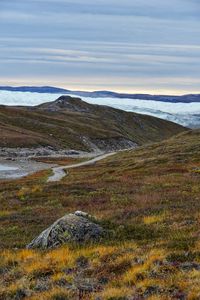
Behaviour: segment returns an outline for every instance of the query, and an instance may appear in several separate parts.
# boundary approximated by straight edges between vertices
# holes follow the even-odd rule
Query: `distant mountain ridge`
[[[36,87],[38,86],[22,86],[18,87],[4,86],[0,86],[0,91],[23,92],[41,93],[62,94],[68,94],[75,95],[81,97],[88,97],[95,98],[102,97],[121,98],[121,99],[125,98],[132,99],[149,100],[173,103],[186,103],[199,102],[200,104],[200,94],[190,94],[178,96],[176,95],[160,95],[142,94],[138,94],[120,93],[108,91],[96,91],[92,92],[82,91],[73,91],[71,90],[54,87],[48,86]]]

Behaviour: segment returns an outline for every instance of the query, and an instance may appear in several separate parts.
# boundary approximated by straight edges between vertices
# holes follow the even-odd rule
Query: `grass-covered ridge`
[[[129,140],[140,145],[146,143],[160,141],[187,129],[177,124],[153,117],[123,111],[108,107],[88,104],[80,99],[63,96],[56,101],[33,107],[12,107],[0,106],[0,130],[1,134],[0,147],[26,147],[49,146],[56,148],[62,149],[91,150],[90,144],[92,143],[100,147],[104,148],[101,144],[103,141],[108,143],[112,150],[112,144],[116,144],[122,143],[121,139]]]
[[[0,271],[3,275],[0,282],[2,299],[13,299],[17,295],[25,294],[26,299],[76,299],[84,286],[88,284],[92,289],[83,299],[119,300],[124,299],[190,299],[194,300],[200,298],[200,248],[199,233],[200,199],[200,130],[184,133],[161,143],[154,144],[132,151],[121,152],[116,155],[94,165],[71,170],[68,176],[58,183],[47,184],[46,181],[49,171],[42,172],[17,181],[6,181],[0,183],[0,239],[1,250]],[[25,245],[55,220],[66,213],[81,210],[96,216],[101,224],[110,230],[110,236],[99,244],[80,247],[73,245],[47,252],[24,250]],[[17,250],[12,248],[22,248]]]

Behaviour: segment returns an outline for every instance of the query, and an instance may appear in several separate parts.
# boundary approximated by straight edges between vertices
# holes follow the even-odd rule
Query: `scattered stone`
[[[136,257],[135,257],[133,261],[133,266],[134,264],[139,265],[143,265],[144,264],[144,260],[140,258]]]
[[[192,262],[185,262],[184,264],[183,262],[180,266],[181,269],[185,271],[198,270],[199,272],[200,268],[200,264]]]
[[[156,266],[163,266],[164,264],[165,263],[161,260],[157,259],[152,263]]]
[[[38,279],[34,288],[34,290],[38,292],[42,292],[47,291],[50,287],[48,280],[47,281],[44,277],[44,279]]]
[[[107,277],[100,277],[99,280],[99,284],[104,285],[108,284],[109,280]]]
[[[77,276],[77,279],[76,277],[74,283],[76,287],[79,291],[81,291],[90,293],[92,292],[96,292],[100,290],[100,287],[97,281],[95,280],[97,279],[89,278],[85,278]]]
[[[66,275],[69,275],[74,273],[75,271],[75,269],[73,268],[64,268],[63,271]]]
[[[74,288],[73,284],[69,283],[65,278],[62,278],[60,279],[55,282],[57,286],[67,288],[65,289],[70,289],[70,290],[74,289]]]
[[[148,297],[153,295],[161,293],[160,292],[160,288],[157,286],[151,286],[147,287],[143,295],[144,297]]]
[[[28,245],[27,246],[28,249],[38,248],[43,249],[49,249],[57,247],[62,245],[66,243],[79,243],[79,244],[87,242],[98,241],[103,236],[105,232],[101,226],[91,221],[87,213],[80,212],[76,212],[73,214],[68,214],[58,220],[45,230]]]
[[[181,292],[183,291],[179,291],[177,292],[172,295],[172,299],[177,300],[186,300],[187,298],[185,294],[186,293]]]
[[[89,261],[86,257],[82,256],[81,256],[76,260],[76,264],[78,268],[80,268],[84,269],[88,267],[89,265]]]
[[[51,157],[53,158],[58,157],[93,157],[100,153],[92,152],[79,151],[72,149],[60,149],[54,148],[50,146],[40,146],[42,147],[30,148],[25,148],[21,147],[17,148],[6,148],[0,147],[0,157],[5,159],[3,160],[8,160],[15,161],[19,159],[30,159],[34,158]]]
[[[186,300],[187,298],[186,294],[181,290],[177,287],[176,286],[172,286],[168,291],[168,294],[169,292],[171,298],[169,299],[180,300]]]
[[[20,300],[25,299],[28,295],[29,297],[29,292],[26,290],[21,288],[17,290],[13,298],[15,300]]]
[[[88,217],[92,217],[90,216],[89,215],[89,214],[85,212],[80,211],[76,211],[74,214],[74,215],[88,218]]]

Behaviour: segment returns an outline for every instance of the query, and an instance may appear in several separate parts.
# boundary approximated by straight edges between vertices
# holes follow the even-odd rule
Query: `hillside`
[[[166,141],[119,153],[94,165],[72,170],[60,183],[45,183],[50,171],[44,171],[20,180],[0,183],[1,208],[0,227],[1,249],[16,248],[22,248],[57,219],[69,212],[82,210],[96,216],[102,226],[110,230],[110,237],[97,244],[79,246],[71,245],[51,251],[17,250],[11,250],[2,251],[2,257],[0,261],[0,270],[4,275],[0,282],[0,295],[2,299],[15,299],[14,296],[24,294],[26,299],[88,299],[119,300],[139,299],[180,300],[185,299],[194,300],[200,298],[200,252],[199,229],[200,203],[200,130],[183,133]]]
[[[32,107],[20,107],[0,106],[0,128],[1,134],[0,147],[29,147],[50,146],[56,149],[68,149],[85,150],[90,151],[97,148],[103,150],[112,150],[131,147],[136,144],[141,145],[152,142],[161,141],[187,129],[174,123],[159,119],[154,117],[123,111],[108,107],[89,104],[78,98],[72,98],[68,96],[63,96],[55,101]]]

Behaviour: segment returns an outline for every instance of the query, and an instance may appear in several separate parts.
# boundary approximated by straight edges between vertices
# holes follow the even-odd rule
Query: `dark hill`
[[[18,87],[4,86],[0,86],[0,91],[23,92],[47,93],[56,94],[68,94],[77,96],[82,97],[89,97],[93,98],[102,97],[120,98],[137,99],[144,100],[157,101],[175,103],[185,103],[200,102],[200,94],[196,94],[176,95],[162,95],[144,94],[140,94],[120,93],[109,91],[95,91],[91,92],[85,91],[74,91],[66,89],[48,86],[43,86],[39,87],[35,86],[24,86]]]
[[[16,107],[0,106],[0,128],[1,134],[0,147],[27,147],[50,146],[60,149],[92,150],[96,148],[103,150],[112,150],[131,147],[136,144],[141,145],[162,140],[168,138],[187,129],[177,124],[149,116],[123,111],[109,107],[88,104],[80,99],[67,96],[63,96],[55,101],[32,107]]]

